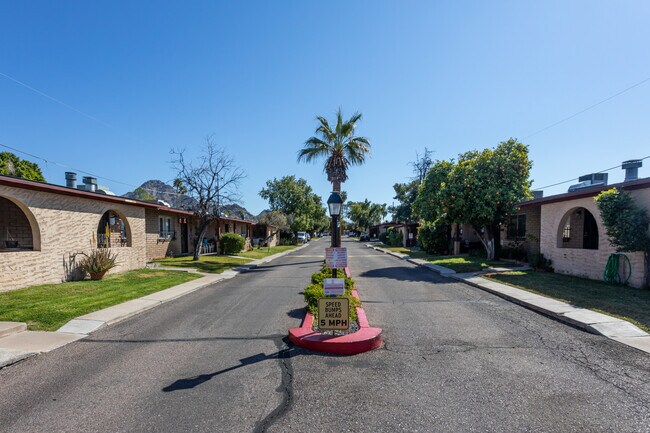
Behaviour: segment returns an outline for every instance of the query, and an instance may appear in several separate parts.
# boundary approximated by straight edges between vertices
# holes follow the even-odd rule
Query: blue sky
[[[643,84],[568,121],[528,138],[532,133],[650,77],[650,2],[634,1],[472,1],[385,1],[135,2],[28,1],[0,3],[0,71],[90,116],[77,113],[0,75],[0,143],[135,186],[149,179],[173,180],[169,149],[185,147],[190,154],[198,154],[207,133],[230,152],[248,175],[241,188],[245,206],[255,214],[267,206],[258,194],[267,179],[292,174],[305,178],[324,197],[330,189],[320,165],[296,164],[296,152],[316,128],[315,115],[333,116],[339,105],[348,114],[359,110],[365,116],[357,131],[371,140],[374,154],[365,166],[352,168],[344,188],[352,199],[392,203],[392,183],[405,181],[411,174],[408,164],[426,146],[435,151],[435,158],[448,159],[470,149],[490,147],[513,136],[530,145],[535,188],[618,165],[622,160],[650,156],[650,81]],[[64,183],[64,167],[41,163],[48,182]],[[121,195],[130,187],[99,179]],[[622,170],[610,171],[610,181],[622,181]],[[569,184],[545,190],[546,195],[565,191]],[[650,159],[639,175],[650,176]]]

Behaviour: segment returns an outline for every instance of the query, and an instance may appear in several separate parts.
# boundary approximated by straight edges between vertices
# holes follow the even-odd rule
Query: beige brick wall
[[[538,254],[540,251],[540,240],[541,218],[541,210],[540,206],[530,206],[526,207],[523,207],[517,211],[516,215],[526,214],[526,239],[519,241],[520,246],[527,252],[533,254]],[[515,246],[515,242],[507,239],[507,233],[508,223],[502,225],[500,233],[502,246],[511,248]]]
[[[144,208],[125,204],[113,203],[71,196],[4,186],[0,185],[0,196],[18,203],[26,211],[28,219],[35,221],[37,226],[33,232],[35,251],[0,252],[0,292],[37,284],[63,282],[66,278],[66,266],[72,259],[72,254],[90,251],[91,239],[96,232],[102,215],[109,210],[114,210],[126,218],[131,236],[131,247],[120,247],[112,249],[118,253],[118,265],[111,273],[144,267],[146,262],[145,223]]]
[[[192,239],[194,227],[189,216],[177,214],[173,212],[168,212],[151,209],[145,209],[146,225],[146,238],[147,260],[151,260],[173,255],[178,256],[192,252]],[[174,239],[161,239],[159,235],[159,217],[171,217],[172,229],[175,233]],[[182,251],[182,234],[181,225],[179,222],[179,217],[187,218],[188,224],[187,236],[188,234],[187,251]]]
[[[601,218],[593,197],[578,199],[541,205],[541,251],[545,257],[551,259],[556,272],[597,280],[602,280],[604,270],[610,254],[615,253],[615,248],[610,244]],[[577,207],[583,207],[593,214],[598,226],[598,250],[575,248],[566,248],[558,247],[558,239],[561,246],[562,229],[561,224],[569,211],[573,212]],[[632,275],[629,284],[635,287],[640,287],[643,283],[643,253],[626,253],[632,265]],[[638,203],[650,208],[650,190],[639,190],[632,192]]]

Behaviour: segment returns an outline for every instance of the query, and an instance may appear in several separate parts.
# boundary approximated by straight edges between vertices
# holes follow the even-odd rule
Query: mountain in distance
[[[133,191],[126,193],[122,197],[146,201],[154,201],[161,200],[166,202],[173,208],[191,210],[196,202],[193,198],[177,193],[173,187],[159,180],[149,180],[144,183]],[[247,211],[244,207],[236,204],[222,206],[222,215],[228,217],[248,220],[253,221],[257,221],[256,216]]]

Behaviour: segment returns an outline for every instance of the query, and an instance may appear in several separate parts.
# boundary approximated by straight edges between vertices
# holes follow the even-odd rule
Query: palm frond
[[[298,161],[312,162],[314,160],[320,157],[329,155],[331,146],[326,142],[317,137],[310,137],[305,143],[303,148],[298,152]]]

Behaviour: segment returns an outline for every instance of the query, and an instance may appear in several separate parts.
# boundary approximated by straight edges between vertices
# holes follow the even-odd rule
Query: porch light
[[[343,202],[342,198],[338,192],[332,192],[330,196],[327,201],[330,217],[336,217],[340,216]]]

